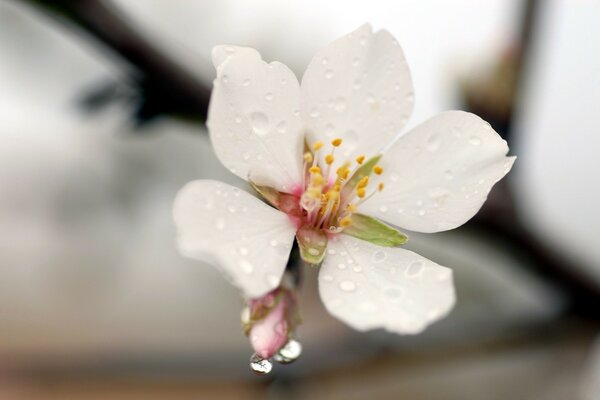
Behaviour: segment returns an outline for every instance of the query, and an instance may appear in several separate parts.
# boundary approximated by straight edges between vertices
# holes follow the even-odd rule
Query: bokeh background
[[[600,2],[593,0],[495,0],[325,1],[235,0],[205,1],[115,0],[0,0],[0,399],[176,399],[221,398],[483,400],[600,400],[600,200]],[[301,299],[304,322],[298,334],[305,347],[302,358],[290,366],[276,367],[269,377],[255,377],[248,369],[249,345],[240,328],[241,298],[213,267],[181,258],[175,250],[171,207],[176,191],[187,181],[203,177],[245,186],[221,166],[210,148],[204,122],[214,72],[209,61],[213,45],[228,43],[257,47],[266,59],[287,63],[300,77],[315,51],[367,21],[392,33],[402,45],[413,75],[417,103],[409,127],[445,109],[468,109],[486,118],[507,141],[518,159],[509,177],[496,186],[478,217],[456,231],[424,236],[413,234],[409,247],[454,270],[459,303],[451,314],[417,337],[401,337],[381,332],[355,333],[328,315],[318,300],[315,271],[306,271]]]

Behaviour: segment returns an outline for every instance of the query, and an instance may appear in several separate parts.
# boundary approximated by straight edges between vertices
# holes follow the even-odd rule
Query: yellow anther
[[[306,152],[303,157],[306,163],[312,163],[313,161],[313,157],[311,153],[310,152]]]
[[[349,169],[345,169],[345,170],[342,176],[340,177],[345,180],[348,178],[350,171]]]
[[[360,155],[360,156],[356,158],[356,162],[360,165],[364,162],[365,158],[365,156],[364,155]]]
[[[376,165],[373,167],[373,171],[376,175],[380,175],[382,174],[384,170],[383,169],[380,165]]]
[[[333,140],[332,140],[331,144],[335,147],[337,147],[341,145],[342,144],[342,140],[341,138],[337,138]]]
[[[315,185],[320,186],[324,184],[325,182],[325,180],[322,175],[318,174],[314,174],[312,178],[312,183]]]
[[[369,181],[369,177],[368,176],[364,176],[359,182],[357,186],[359,189],[364,188],[368,185]]]
[[[325,158],[325,162],[329,165],[330,165],[334,162],[334,158],[333,154],[327,154]]]
[[[324,145],[323,142],[319,141],[313,144],[313,150],[316,151],[320,150],[323,146]]]
[[[357,194],[359,198],[364,198],[366,194],[366,189],[362,188],[358,188],[357,190]]]
[[[339,222],[339,226],[342,227],[347,227],[351,225],[352,223],[352,221],[350,217],[343,217]]]
[[[309,168],[309,172],[312,173],[317,174],[315,173],[320,173],[321,171],[320,167],[316,166],[313,166]]]
[[[327,200],[335,200],[339,199],[339,191],[331,190],[326,193]]]
[[[378,185],[378,190],[381,191],[384,189],[384,183],[382,182],[381,181]]]
[[[341,190],[341,186],[339,184],[335,184],[333,188],[333,190],[340,192]]]
[[[348,203],[347,209],[349,212],[354,213],[357,211],[357,206],[355,204],[351,203],[349,205]]]

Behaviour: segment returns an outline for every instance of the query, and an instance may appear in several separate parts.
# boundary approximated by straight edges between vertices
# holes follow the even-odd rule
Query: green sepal
[[[351,216],[352,224],[344,229],[343,233],[374,244],[380,246],[389,247],[393,247],[405,244],[408,240],[408,236],[394,228],[372,217],[360,214],[354,214]]]
[[[359,167],[356,170],[348,180],[344,186],[342,190],[341,197],[345,198],[355,189],[361,179],[366,176],[370,176],[374,167],[378,162],[381,159],[382,155],[378,155],[371,158],[365,162]]]
[[[301,215],[301,210],[298,203],[298,199],[291,194],[279,192],[273,188],[266,186],[261,186],[249,181],[252,188],[271,205],[290,215],[299,216]]]
[[[303,261],[309,264],[316,265],[320,264],[323,260],[326,252],[328,239],[326,233],[320,229],[312,227],[302,227],[296,232],[296,237],[300,250],[300,255]]]
[[[248,182],[254,190],[259,194],[268,202],[274,207],[279,208],[281,195],[278,191],[273,188],[266,186],[262,186],[258,185],[251,181]]]

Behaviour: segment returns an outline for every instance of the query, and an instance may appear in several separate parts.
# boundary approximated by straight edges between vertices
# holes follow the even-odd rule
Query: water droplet
[[[286,129],[286,123],[285,121],[281,121],[277,126],[276,128],[279,133],[285,133]]]
[[[311,110],[309,115],[311,116],[309,117],[315,118],[319,117],[320,113],[318,109],[316,107]]]
[[[260,136],[262,136],[268,133],[268,120],[267,116],[263,113],[259,112],[255,112],[250,115],[250,120],[254,133]]]
[[[223,83],[228,83],[229,79],[228,75],[223,75],[222,78]]]
[[[356,57],[355,57],[352,62],[352,66],[356,67],[358,66],[360,62],[360,58]]]
[[[385,260],[387,256],[386,252],[382,250],[378,250],[374,252],[372,256],[372,261],[376,263],[379,263]]]
[[[358,307],[358,311],[364,313],[369,313],[374,312],[378,310],[378,306],[374,303],[373,302],[365,301],[366,302],[361,302]]]
[[[414,101],[414,94],[411,92],[406,95],[406,101],[410,103],[413,103]]]
[[[399,179],[399,175],[396,173],[392,173],[390,176],[390,180],[393,182],[397,182]]]
[[[333,276],[329,275],[323,275],[321,279],[326,282],[332,282],[334,280]]]
[[[254,268],[254,266],[248,261],[244,259],[243,259],[239,261],[239,266],[242,271],[247,274],[251,274],[253,272]]]
[[[448,180],[452,180],[454,177],[454,175],[452,171],[450,170],[446,170],[444,174],[446,179]]]
[[[433,134],[428,138],[427,143],[427,149],[432,152],[433,152],[437,151],[440,147],[441,142],[440,138],[438,134]]]
[[[392,302],[396,302],[400,300],[403,296],[404,294],[404,290],[403,292],[402,288],[396,287],[389,287],[384,290],[384,294],[388,299],[388,300]]]
[[[422,262],[420,261],[413,261],[409,266],[406,272],[406,275],[410,277],[415,277],[419,275],[423,272],[424,267]]]
[[[224,229],[225,225],[225,221],[221,218],[217,218],[215,224],[217,230],[222,231]]]
[[[250,359],[250,366],[251,370],[258,374],[262,375],[270,373],[272,369],[272,363],[268,360],[260,358],[257,354],[253,354]]]
[[[366,36],[362,35],[359,40],[360,45],[366,45],[367,40]]]
[[[477,146],[481,144],[481,139],[479,137],[475,136],[471,136],[469,139],[469,143],[475,146]]]
[[[346,103],[344,98],[342,97],[337,97],[334,102],[334,106],[335,110],[339,112],[343,112],[346,108]]]
[[[342,263],[339,263],[337,266],[337,268],[341,270],[345,270],[347,268],[346,264]]]
[[[355,265],[353,268],[354,272],[357,272],[358,273],[362,271],[363,269],[361,265]]]
[[[270,101],[273,99],[273,93],[269,92],[265,94],[265,100]]]
[[[278,286],[280,282],[280,280],[278,276],[272,273],[268,273],[265,278],[266,281],[269,286],[270,287],[274,288]]]
[[[328,249],[328,254],[330,255],[334,255],[336,254],[336,250],[334,249]]]
[[[317,256],[321,253],[320,252],[318,249],[314,248],[312,248],[312,247],[308,249],[308,253],[313,256]]]
[[[485,130],[492,130],[492,127],[488,122],[484,121],[482,125]]]
[[[245,79],[242,83],[243,86],[245,87],[249,86],[251,81],[249,80],[251,79]]]
[[[438,281],[440,282],[444,282],[451,278],[451,270],[446,268],[444,269],[438,273],[437,278]]]
[[[235,206],[231,204],[227,206],[227,208],[230,213],[235,213],[237,210]]]
[[[321,64],[324,65],[326,65],[328,63],[328,59],[327,57],[323,57],[321,60]]]
[[[379,211],[383,213],[387,212],[388,208],[386,205],[382,205],[379,207]]]
[[[330,69],[329,69],[325,71],[325,75],[324,75],[326,79],[330,79],[333,78],[334,74],[332,70]]]
[[[418,211],[418,215],[420,216],[424,216],[426,213],[427,212],[423,209],[421,209]]]
[[[394,86],[394,90],[399,91],[400,91],[402,86],[401,85],[400,83],[396,83]]]
[[[345,291],[346,292],[352,292],[356,290],[356,286],[355,283],[349,280],[345,280],[341,282],[340,282],[339,286],[341,290]]]
[[[275,239],[273,239],[270,241],[270,245],[273,247],[276,247],[277,246],[279,242]]]
[[[287,364],[292,362],[298,359],[302,353],[302,346],[297,340],[291,339],[284,345],[274,357],[273,359],[278,362],[283,364]]]
[[[239,249],[239,253],[242,255],[247,255],[248,253],[248,249],[246,247],[242,247]]]
[[[360,79],[356,79],[353,83],[353,89],[355,90],[359,90],[361,87],[361,81]]]
[[[287,83],[287,79],[283,78],[282,78],[280,82],[281,82],[282,85],[286,85]]]

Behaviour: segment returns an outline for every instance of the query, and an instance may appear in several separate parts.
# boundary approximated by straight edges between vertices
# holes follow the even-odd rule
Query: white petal
[[[338,152],[346,158],[364,154],[369,157],[377,154],[398,134],[408,119],[413,110],[413,90],[409,70],[400,47],[395,39],[384,29],[373,34],[369,24],[365,24],[355,31],[333,42],[314,57],[302,78],[302,110],[310,142],[340,137],[345,140]]]
[[[263,295],[278,286],[285,268],[293,242],[296,227],[285,214],[267,205],[244,191],[223,183],[207,180],[191,181],[180,190],[176,198],[174,208],[174,218],[178,231],[177,244],[182,255],[211,263],[221,268],[224,274],[249,297],[253,298]]]
[[[385,248],[342,234],[330,241],[329,253],[322,266],[319,275],[319,288],[322,300],[330,313],[357,330],[363,331],[378,328],[401,334],[415,334],[421,332],[429,324],[446,315],[456,302],[452,280],[452,271],[412,252],[399,248]]]
[[[515,157],[507,157],[508,145],[485,121],[473,114],[459,111],[448,111],[430,119],[412,130],[397,141],[381,159],[384,172],[381,178],[385,183],[385,189],[371,198],[361,206],[361,212],[374,216],[406,229],[421,232],[435,232],[453,229],[463,224],[475,215],[481,207],[493,185],[511,169]]]
[[[223,164],[235,174],[246,180],[250,179],[259,184],[274,187],[281,191],[292,192],[294,184],[299,184],[301,180],[303,141],[303,130],[300,118],[299,105],[300,92],[298,80],[290,69],[280,62],[265,63],[257,51],[251,48],[230,46],[216,46],[213,51],[213,59],[217,72],[208,114],[208,125],[211,139],[217,155]]]

